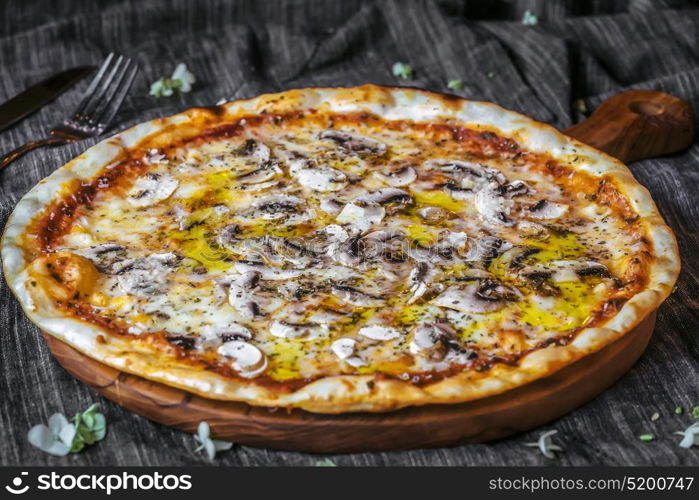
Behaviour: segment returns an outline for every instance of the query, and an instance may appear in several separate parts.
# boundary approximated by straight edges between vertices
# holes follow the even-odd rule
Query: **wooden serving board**
[[[154,421],[194,433],[200,421],[208,421],[215,437],[247,445],[301,451],[338,453],[435,447],[492,440],[540,426],[569,412],[595,397],[627,372],[644,351],[652,334],[656,315],[653,311],[636,327],[614,343],[549,376],[506,393],[461,404],[423,406],[382,413],[355,413],[339,415],[320,415],[300,410],[270,409],[204,398],[185,391],[122,372],[93,360],[48,334],[43,334],[53,355],[68,372],[117,404]],[[679,98],[655,91],[629,91],[617,95],[602,103],[589,118],[565,131],[569,135],[627,162],[668,154],[689,147],[693,138],[693,123],[691,107]]]

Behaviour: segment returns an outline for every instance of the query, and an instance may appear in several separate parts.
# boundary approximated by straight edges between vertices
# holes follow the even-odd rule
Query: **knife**
[[[6,102],[0,105],[0,131],[4,130],[53,100],[95,69],[94,67],[79,67],[64,71],[48,78],[22,92]]]

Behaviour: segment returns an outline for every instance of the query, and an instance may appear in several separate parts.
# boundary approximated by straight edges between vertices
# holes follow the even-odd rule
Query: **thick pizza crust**
[[[584,356],[599,350],[626,334],[661,304],[671,292],[679,272],[679,256],[675,237],[660,215],[648,191],[636,181],[627,167],[617,160],[562,134],[553,128],[490,103],[477,102],[408,88],[388,88],[366,85],[353,88],[316,88],[295,90],[232,102],[216,108],[195,108],[165,119],[157,119],[131,128],[94,146],[43,180],[21,199],[7,223],[1,247],[5,277],[29,318],[44,331],[66,342],[86,355],[115,368],[184,389],[212,399],[243,401],[258,406],[295,407],[318,413],[336,413],[356,411],[384,411],[412,405],[462,402],[497,394],[523,385],[550,374]],[[583,329],[569,345],[543,348],[524,356],[516,366],[498,365],[483,373],[462,373],[432,384],[419,387],[407,382],[368,375],[333,376],[321,379],[286,394],[260,385],[253,380],[229,379],[209,371],[204,371],[155,351],[124,340],[92,324],[71,318],[45,301],[35,301],[27,288],[26,261],[20,239],[36,214],[46,208],[71,181],[89,179],[145,139],[169,129],[220,122],[261,113],[281,113],[311,109],[326,112],[344,113],[367,111],[388,120],[407,120],[451,123],[473,127],[494,127],[530,151],[547,153],[557,160],[593,175],[611,177],[639,216],[652,248],[647,271],[648,280],[645,288],[625,303],[619,312],[601,327]],[[573,156],[584,159],[570,163]]]

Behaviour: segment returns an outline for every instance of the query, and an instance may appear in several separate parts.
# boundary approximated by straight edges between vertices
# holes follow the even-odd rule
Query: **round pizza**
[[[38,327],[106,365],[213,399],[241,401],[257,406],[300,408],[314,412],[382,411],[413,405],[462,402],[500,393],[542,378],[617,340],[655,310],[671,291],[680,269],[676,242],[647,191],[620,162],[531,119],[490,104],[416,90],[370,86],[300,89],[189,111],[138,125],[94,146],[38,184],[19,203],[7,224],[1,248],[6,279],[29,317]]]

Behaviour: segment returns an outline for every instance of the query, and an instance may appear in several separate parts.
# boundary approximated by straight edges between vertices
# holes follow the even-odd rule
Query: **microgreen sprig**
[[[675,434],[683,436],[683,439],[680,441],[679,446],[685,448],[690,448],[693,446],[699,446],[699,422],[695,422],[683,431],[677,431],[673,434]]]
[[[62,413],[55,413],[49,418],[48,425],[40,424],[31,428],[27,436],[28,440],[32,445],[49,454],[60,456],[64,456],[70,453],[77,453],[85,447],[103,439],[106,434],[106,420],[104,415],[97,412],[98,404],[94,404],[82,413],[78,413],[69,421]]]
[[[211,433],[209,424],[205,421],[203,421],[199,424],[195,438],[201,445],[194,450],[196,452],[203,450],[205,450],[209,459],[213,460],[217,452],[231,449],[234,444],[230,442],[217,440],[211,438]]]
[[[412,80],[414,73],[412,66],[404,62],[396,62],[392,67],[392,71],[393,75],[405,80]]]
[[[563,448],[553,443],[551,436],[557,433],[557,430],[552,430],[541,434],[537,442],[533,442],[525,443],[525,446],[538,448],[545,457],[551,459],[555,458],[555,452],[559,452],[563,451]]]
[[[184,63],[179,63],[170,78],[161,78],[151,84],[150,91],[150,95],[151,95],[157,98],[164,96],[168,97],[174,94],[175,90],[184,93],[190,92],[193,84],[196,80],[193,74],[189,71]]]

